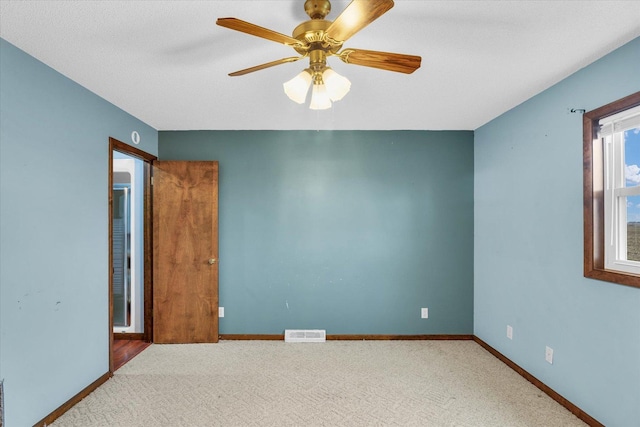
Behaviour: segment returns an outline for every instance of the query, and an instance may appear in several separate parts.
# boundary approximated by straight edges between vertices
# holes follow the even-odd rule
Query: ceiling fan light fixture
[[[304,104],[306,100],[307,93],[312,81],[312,75],[308,70],[304,70],[292,79],[288,81],[283,84],[285,94],[293,101],[299,104]]]
[[[339,74],[333,70],[331,68],[327,67],[322,76],[330,99],[335,102],[340,100],[349,92],[351,85],[350,81],[345,77]]]
[[[331,108],[332,103],[326,88],[325,84],[321,83],[314,83],[312,92],[312,96],[309,108],[313,110],[322,110]]]
[[[351,48],[343,49],[343,44],[354,35],[390,10],[394,5],[394,0],[352,0],[342,12],[331,22],[325,19],[331,8],[331,0],[306,0],[303,7],[311,19],[298,25],[290,36],[235,18],[218,18],[216,24],[223,27],[289,46],[295,50],[300,56],[284,58],[230,73],[232,77],[239,76],[283,64],[309,58],[309,67],[293,79],[284,84],[284,91],[290,99],[299,104],[304,104],[311,83],[313,87],[310,109],[331,109],[332,102],[340,100],[349,92],[351,84],[348,79],[336,73],[327,67],[327,57],[336,56],[344,63],[409,74],[421,67],[421,56]]]

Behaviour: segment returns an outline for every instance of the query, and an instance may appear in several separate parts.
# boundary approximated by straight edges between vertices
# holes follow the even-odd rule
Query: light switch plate
[[[547,346],[546,347],[545,355],[545,359],[549,364],[553,364],[553,349]]]
[[[511,340],[513,339],[513,330],[512,326],[508,325],[507,324],[506,334],[507,338]]]
[[[224,307],[219,307],[218,312],[218,316],[219,318],[223,318],[224,316]]]
[[[428,318],[428,308],[421,308],[421,318],[426,319]]]

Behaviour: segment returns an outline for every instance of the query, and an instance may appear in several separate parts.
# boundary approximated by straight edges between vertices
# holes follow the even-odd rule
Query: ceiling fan
[[[306,0],[304,4],[305,11],[311,19],[295,27],[291,37],[248,22],[233,18],[220,18],[216,20],[217,25],[280,43],[293,48],[300,56],[288,57],[231,73],[230,76],[239,76],[282,64],[296,61],[308,57],[310,66],[284,85],[285,93],[294,101],[300,104],[305,102],[309,86],[313,85],[310,109],[330,109],[332,101],[341,100],[350,88],[350,81],[327,66],[327,57],[336,56],[346,63],[410,74],[420,67],[422,58],[418,56],[350,48],[342,49],[344,43],[356,33],[381,16],[394,6],[393,0],[353,0],[334,21],[325,20],[331,9],[330,0]]]

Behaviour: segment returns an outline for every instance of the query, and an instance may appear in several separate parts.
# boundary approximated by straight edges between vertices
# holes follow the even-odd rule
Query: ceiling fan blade
[[[234,18],[218,18],[216,24],[220,26],[252,35],[263,38],[290,46],[299,45],[303,45],[300,41],[289,36],[267,29],[251,23]]]
[[[380,69],[408,74],[412,73],[421,66],[421,57],[412,55],[375,51],[356,49],[346,49],[341,52],[338,55],[342,61],[348,64],[352,64],[376,68]]]
[[[327,29],[325,33],[327,38],[339,42],[343,42],[347,40],[359,31],[391,9],[394,5],[393,0],[353,0],[337,18],[333,22]]]
[[[285,63],[294,62],[304,58],[304,55],[299,57],[289,57],[259,65],[238,71],[229,74],[229,76],[239,76],[243,75],[264,69]]]

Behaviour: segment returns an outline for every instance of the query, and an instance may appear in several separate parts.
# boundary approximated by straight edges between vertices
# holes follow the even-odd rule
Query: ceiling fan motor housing
[[[336,43],[332,40],[328,40],[325,36],[326,31],[333,22],[324,19],[329,13],[331,9],[331,5],[329,0],[306,0],[305,5],[305,10],[311,19],[302,23],[295,28],[291,37],[301,41],[304,46],[292,46],[296,51],[302,55],[306,55],[315,50],[321,50],[329,55],[335,54],[342,47],[342,42]]]

